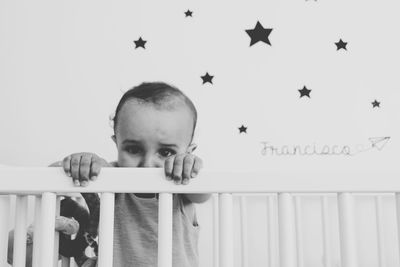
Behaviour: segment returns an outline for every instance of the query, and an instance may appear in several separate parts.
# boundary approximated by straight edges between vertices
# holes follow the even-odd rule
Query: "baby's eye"
[[[128,153],[135,154],[139,152],[141,150],[137,147],[127,147],[126,150]]]
[[[170,149],[162,149],[161,151],[160,149],[160,154],[165,157],[168,157],[176,153],[174,152],[176,151],[174,151]]]

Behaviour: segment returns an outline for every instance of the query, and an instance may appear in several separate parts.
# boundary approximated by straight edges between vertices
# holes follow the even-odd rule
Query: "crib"
[[[394,195],[396,201],[397,233],[400,241],[400,192],[400,171],[345,171],[336,169],[323,171],[293,171],[286,169],[278,172],[265,170],[253,171],[202,170],[200,174],[187,185],[176,185],[165,179],[163,169],[159,168],[103,168],[98,180],[87,187],[74,187],[70,179],[65,176],[62,168],[34,167],[0,167],[0,218],[8,218],[10,211],[10,195],[16,195],[15,230],[13,258],[15,267],[25,266],[27,206],[28,196],[32,194],[35,198],[33,267],[72,266],[70,259],[64,258],[59,263],[58,256],[58,233],[54,231],[54,218],[59,211],[60,195],[65,193],[96,192],[101,194],[101,201],[99,231],[99,250],[98,267],[112,267],[114,193],[159,193],[158,267],[172,267],[172,193],[212,193],[214,219],[213,252],[213,267],[233,267],[233,228],[232,213],[233,194],[243,193],[248,194],[264,194],[275,195],[277,199],[278,221],[278,246],[279,256],[277,260],[270,257],[268,267],[295,267],[302,266],[302,237],[299,230],[298,218],[300,214],[298,204],[292,195],[298,193],[321,194],[322,208],[322,221],[325,226],[329,223],[325,213],[327,200],[325,194],[336,194],[338,206],[341,267],[355,267],[359,266],[354,230],[356,226],[354,222],[354,193],[389,193]],[[7,266],[7,251],[8,229],[7,220],[0,219],[0,266]],[[330,258],[329,234],[325,229],[323,239],[324,267],[331,267]],[[382,237],[382,202],[378,194],[376,198],[377,230],[378,237]],[[385,267],[384,242],[382,238],[378,238],[379,267]],[[243,238],[241,266],[247,267],[246,238]],[[242,237],[246,236],[246,216],[242,216],[241,231]],[[268,239],[268,254],[273,255],[274,243]],[[240,197],[241,212],[245,210],[246,197]],[[272,202],[267,196],[268,212],[272,212]],[[271,223],[267,223],[268,231],[272,231]]]

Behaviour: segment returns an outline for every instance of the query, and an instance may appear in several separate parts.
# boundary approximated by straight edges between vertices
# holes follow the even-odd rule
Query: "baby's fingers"
[[[194,156],[191,155],[191,154],[187,154],[183,161],[183,178],[182,183],[184,184],[188,184],[191,174],[194,162]]]
[[[185,155],[185,154],[180,154],[175,157],[173,167],[173,172],[172,176],[174,180],[175,184],[180,184],[182,180],[182,178],[183,162]]]
[[[81,157],[80,161],[79,170],[79,174],[80,182],[81,186],[87,186],[88,184],[91,169],[92,155],[90,154],[83,154]]]
[[[192,168],[191,178],[195,178],[199,172],[202,167],[203,169],[203,162],[200,157],[195,157],[194,161],[193,170]]]
[[[67,176],[71,177],[71,156],[69,156],[64,158],[62,163],[63,167],[64,170]]]
[[[167,180],[171,180],[172,178],[172,173],[174,160],[174,156],[171,156],[167,158],[164,163],[164,169],[166,177]]]
[[[78,186],[80,185],[79,181],[80,175],[79,171],[80,167],[81,155],[77,154],[79,155],[71,155],[70,166],[71,169],[70,170],[71,176],[75,185]]]
[[[100,171],[102,166],[100,162],[95,158],[93,156],[91,164],[90,176],[90,180],[94,181],[94,179],[95,181],[100,173]]]

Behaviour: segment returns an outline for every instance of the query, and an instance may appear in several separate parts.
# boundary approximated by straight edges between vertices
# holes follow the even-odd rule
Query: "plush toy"
[[[74,218],[79,224],[79,230],[74,239],[71,239],[71,236],[63,232],[60,232],[59,239],[59,254],[66,257],[73,257],[78,265],[78,266],[82,266],[85,261],[90,258],[86,257],[85,251],[88,246],[92,247],[96,256],[98,252],[98,245],[95,239],[98,235],[98,230],[100,207],[100,200],[97,193],[81,193],[88,207],[89,211],[84,207],[70,197],[65,197],[60,204],[60,215],[69,218]]]

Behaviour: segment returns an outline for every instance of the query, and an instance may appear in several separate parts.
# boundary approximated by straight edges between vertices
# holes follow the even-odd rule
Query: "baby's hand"
[[[199,171],[203,166],[202,160],[198,157],[192,154],[184,153],[186,154],[179,154],[168,157],[165,161],[164,165],[166,178],[169,180],[174,180],[176,184],[188,184],[190,179],[191,178],[195,178]]]
[[[85,152],[81,153],[76,153],[69,156],[65,157],[62,163],[65,173],[69,176],[73,178],[73,181],[76,186],[87,186],[89,179],[93,181],[97,179],[97,177],[100,173],[101,167],[112,167],[112,165],[108,163],[105,159],[101,158],[93,153],[88,153]]]

